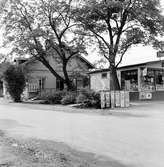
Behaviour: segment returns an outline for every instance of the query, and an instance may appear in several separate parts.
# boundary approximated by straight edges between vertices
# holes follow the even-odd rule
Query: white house
[[[99,69],[101,70],[97,70],[89,72],[90,76],[90,88],[95,91],[106,90],[110,90],[110,70],[108,69]]]
[[[27,86],[27,90],[29,97],[32,97],[38,95],[38,93],[43,92],[47,92],[51,93],[58,90],[62,90],[66,88],[65,84],[61,81],[56,78],[42,63],[34,58],[30,58],[30,59],[22,63],[21,64],[26,71],[27,71],[28,79]],[[81,56],[77,56],[73,58],[72,58],[68,64],[67,67],[68,74],[69,76],[73,81],[76,86],[77,90],[78,89],[86,87],[89,87],[89,78],[88,74],[89,70],[94,68],[94,66],[83,57]],[[62,76],[63,76],[62,66],[63,65],[56,61],[56,59],[52,56],[48,56],[47,59],[50,64],[55,70],[56,72]],[[20,63],[20,60],[17,61]]]

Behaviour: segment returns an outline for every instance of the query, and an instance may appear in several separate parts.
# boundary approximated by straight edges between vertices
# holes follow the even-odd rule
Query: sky
[[[128,50],[126,54],[125,54],[122,62],[121,65],[122,66],[131,64],[135,64],[149,61],[159,60],[159,58],[157,58],[157,50],[155,50],[150,46],[144,46],[138,45],[140,46],[134,47]],[[89,50],[88,52],[88,56],[85,58],[87,59],[92,63],[93,63],[100,58],[96,53],[97,52],[93,52],[93,50]],[[163,9],[163,15],[164,13],[164,0],[161,0],[161,5]],[[5,53],[8,51],[5,49],[0,49],[0,53]],[[0,38],[1,40],[2,38],[2,34],[0,29]],[[0,44],[0,46],[2,42],[0,39]]]

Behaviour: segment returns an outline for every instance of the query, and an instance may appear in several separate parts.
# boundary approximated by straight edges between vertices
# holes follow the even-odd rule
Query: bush
[[[100,106],[100,94],[91,90],[88,90],[85,89],[81,90],[79,95],[77,96],[76,101],[77,103],[81,103],[81,106],[84,107],[89,107],[100,108],[101,104]]]
[[[47,101],[46,102],[46,104],[61,104],[61,101],[64,96],[65,96],[66,92],[62,91],[58,92],[56,92],[52,94],[46,94],[46,93],[41,96],[40,99]]]
[[[87,98],[86,95],[85,95],[81,93],[76,97],[76,103],[84,103],[84,102],[86,99]]]
[[[4,73],[4,79],[6,82],[7,91],[8,91],[11,97],[14,101],[15,102],[20,102],[21,100],[21,94],[22,94],[26,84],[26,81],[25,76],[22,70],[22,68],[17,66],[12,65],[10,66],[9,66],[7,70]]]
[[[76,96],[73,94],[68,94],[62,98],[61,103],[61,104],[65,105],[70,104],[74,104],[76,100]]]

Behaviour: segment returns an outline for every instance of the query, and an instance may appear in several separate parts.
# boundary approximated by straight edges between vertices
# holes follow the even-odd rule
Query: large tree
[[[119,90],[120,88],[116,72],[117,67],[121,62],[125,53],[128,49],[134,45],[141,44],[148,45],[146,44],[151,44],[155,42],[157,47],[158,41],[158,37],[164,34],[164,18],[161,13],[160,4],[159,0],[84,0],[74,11],[74,15],[76,21],[82,24],[85,35],[95,38],[97,43],[99,47],[100,52],[108,61],[110,65],[111,74],[112,88],[111,89],[115,90]]]
[[[69,76],[67,69],[67,65],[70,60],[75,56],[79,56],[81,52],[85,53],[85,48],[83,44],[83,36],[76,35],[76,24],[72,20],[72,15],[71,11],[72,1],[56,0],[35,0],[31,1],[13,0],[9,0],[8,4],[2,15],[3,19],[2,23],[5,29],[5,33],[4,36],[6,40],[4,44],[12,43],[13,48],[11,53],[21,55],[30,54],[46,66],[53,75],[58,79],[64,82],[67,86],[68,90],[73,89],[73,84]],[[49,55],[54,56],[57,62],[61,64],[62,70],[62,74],[59,74],[47,58]]]

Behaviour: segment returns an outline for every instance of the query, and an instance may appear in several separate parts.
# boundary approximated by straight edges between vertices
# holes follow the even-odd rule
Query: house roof
[[[110,70],[109,68],[104,68],[106,69],[94,69],[94,70],[89,72],[89,74],[98,73],[111,71]]]
[[[90,68],[90,69],[94,69],[96,67],[94,65],[85,58],[83,56],[79,55],[78,57],[87,64]]]
[[[140,63],[129,65],[122,66],[117,69],[129,68],[139,66],[144,66],[148,64],[152,64],[160,62],[164,62],[163,60],[157,60],[153,61],[149,61],[141,63]]]
[[[151,64],[160,62],[163,60],[158,60],[156,61],[150,61],[142,63],[135,64],[122,66],[117,68],[119,69],[118,70],[129,68],[141,66],[146,66],[147,64]],[[107,72],[111,70],[108,68],[104,68],[106,69],[96,69],[92,71],[89,72],[89,74],[98,73],[103,72]]]
[[[78,56],[80,59],[81,60],[84,62],[88,65],[90,69],[94,69],[95,67],[95,66],[82,56],[80,55]],[[26,65],[35,61],[36,61],[38,60],[34,57],[29,58],[27,61],[26,61],[23,63],[21,64]]]

